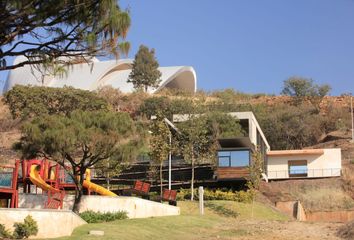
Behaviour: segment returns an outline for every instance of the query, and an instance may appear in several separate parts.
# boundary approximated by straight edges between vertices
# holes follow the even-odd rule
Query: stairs
[[[63,207],[63,201],[65,196],[65,192],[64,191],[56,192],[52,192],[48,191],[48,195],[47,202],[45,204],[45,208],[48,209],[62,209]]]

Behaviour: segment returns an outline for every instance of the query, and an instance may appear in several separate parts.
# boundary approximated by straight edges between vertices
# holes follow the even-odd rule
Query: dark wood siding
[[[221,167],[217,168],[217,176],[219,180],[233,179],[237,179],[247,177],[249,174],[249,169],[244,167]]]

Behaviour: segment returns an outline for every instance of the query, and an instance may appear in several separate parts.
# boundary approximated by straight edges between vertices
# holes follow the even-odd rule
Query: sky
[[[282,89],[284,80],[292,76],[299,76],[313,79],[318,84],[329,84],[332,88],[331,95],[339,95],[343,93],[354,93],[354,0],[299,0],[293,1],[273,0],[139,0],[119,0],[121,8],[129,8],[132,20],[132,24],[127,39],[132,45],[129,57],[133,58],[140,44],[155,48],[157,58],[161,66],[175,66],[182,65],[193,66],[196,71],[198,80],[198,88],[208,91],[229,88],[248,93],[258,93],[279,94]],[[6,79],[7,72],[0,72],[0,79]]]

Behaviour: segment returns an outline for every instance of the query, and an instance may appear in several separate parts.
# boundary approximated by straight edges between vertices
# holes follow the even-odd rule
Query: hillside
[[[285,181],[272,183],[263,191],[268,193],[265,195],[273,202],[281,200],[300,199],[304,202],[306,208],[311,210],[326,209],[340,209],[344,206],[345,210],[354,207],[353,197],[354,200],[354,176],[350,173],[354,172],[354,144],[350,142],[351,138],[350,125],[347,120],[350,118],[349,97],[325,97],[321,104],[321,110],[318,116],[327,117],[326,121],[318,123],[317,119],[313,119],[309,128],[318,127],[323,124],[329,125],[323,130],[314,132],[316,139],[309,142],[315,142],[315,145],[305,147],[316,148],[329,148],[336,147],[342,149],[343,165],[343,173],[341,178],[337,179],[307,180]],[[296,140],[303,139],[303,136],[297,136],[298,126],[294,126],[293,122],[287,123],[293,119],[282,119],[283,123],[277,119],[269,124],[267,123],[268,119],[267,112],[272,111],[277,111],[278,106],[290,106],[291,98],[283,96],[273,96],[238,94],[234,94],[230,96],[226,96],[224,91],[221,95],[209,94],[207,98],[207,103],[220,101],[230,103],[234,102],[241,106],[251,106],[247,108],[240,108],[240,110],[250,110],[255,111],[261,119],[258,119],[267,137],[270,137],[271,145],[280,138],[289,136],[279,135],[279,138],[273,138],[275,125],[273,124],[288,124],[287,127],[293,128],[289,134],[297,133],[293,136]],[[12,119],[8,107],[4,105],[3,101],[0,101],[0,147],[0,159],[1,163],[8,163],[19,157],[10,147],[20,138],[20,121]],[[130,114],[136,114],[139,108],[149,96],[145,95],[124,95],[120,94],[114,95],[105,93],[105,95],[108,101],[113,105],[115,110],[124,109],[129,109]],[[282,108],[281,112],[277,115],[281,117],[291,111],[286,107]],[[190,98],[190,96],[171,96],[171,94],[167,94],[168,98],[179,99]],[[198,93],[195,98],[200,99],[205,99],[205,94]],[[298,115],[298,123],[302,121],[302,111]],[[154,96],[154,98],[159,98],[167,95],[164,93],[160,96]],[[335,131],[325,132],[327,128]],[[333,109],[340,111],[340,116]],[[303,134],[307,134],[308,129],[305,129]],[[280,131],[286,128],[279,128]],[[316,202],[321,202],[321,204],[316,204]]]
[[[19,123],[17,120],[13,120],[11,116],[10,112],[7,106],[3,104],[2,98],[0,98],[0,153],[0,162],[6,164],[10,162],[19,157],[18,154],[11,149],[12,146],[20,137]]]

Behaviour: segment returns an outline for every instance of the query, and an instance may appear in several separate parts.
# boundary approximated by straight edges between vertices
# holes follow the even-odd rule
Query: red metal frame
[[[11,188],[1,188],[0,186],[0,195],[4,197],[6,199],[10,199],[10,208],[17,208],[18,206],[18,187],[17,189],[18,176],[19,164],[20,164],[19,160],[16,160],[15,165],[16,166],[12,166],[4,165],[1,167],[11,168],[13,169],[12,176],[12,181]]]

